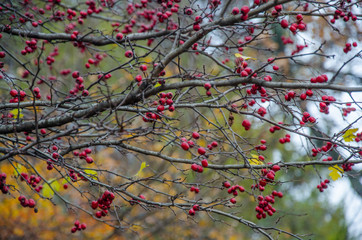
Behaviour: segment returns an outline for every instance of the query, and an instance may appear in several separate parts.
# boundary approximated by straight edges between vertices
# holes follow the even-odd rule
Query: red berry
[[[18,95],[18,91],[14,89],[13,88],[10,92],[10,94],[12,97],[16,97]]]
[[[230,201],[231,203],[235,204],[236,203],[236,199],[235,198],[231,198]]]
[[[287,28],[289,24],[287,20],[285,19],[284,19],[280,22],[282,23],[280,23],[283,28]]]
[[[205,83],[204,86],[205,89],[208,90],[211,88],[211,84],[209,83]]]
[[[227,181],[225,181],[223,184],[224,187],[228,188],[232,185]]]
[[[207,159],[203,159],[201,162],[203,167],[206,167],[204,168],[208,167],[208,163]]]
[[[125,57],[128,58],[132,58],[133,56],[133,52],[131,50],[127,50],[125,53]]]
[[[204,155],[206,152],[205,148],[201,147],[198,149],[198,152],[200,155]]]
[[[214,141],[211,143],[212,147],[217,147],[218,145],[219,144],[215,141]]]
[[[189,144],[186,142],[182,142],[181,145],[182,149],[186,151],[190,148]]]
[[[232,10],[232,14],[235,15],[239,14],[239,9],[236,7],[235,6]]]
[[[122,33],[118,33],[116,36],[116,38],[119,42],[120,41],[123,39],[123,34]]]
[[[198,171],[199,165],[195,164],[193,164],[192,163],[191,168],[193,171]]]
[[[240,12],[245,15],[247,15],[250,10],[251,9],[247,6],[243,6],[242,8],[241,6]]]
[[[140,70],[144,72],[145,71],[147,70],[147,66],[145,65],[140,65]]]
[[[194,139],[199,139],[200,135],[199,133],[195,132],[194,133],[193,131],[192,136]]]
[[[193,216],[194,214],[195,216],[195,210],[194,209],[190,209],[189,211],[189,215]]]

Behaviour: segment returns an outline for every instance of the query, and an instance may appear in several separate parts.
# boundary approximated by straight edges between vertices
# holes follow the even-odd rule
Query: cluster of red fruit
[[[72,76],[75,80],[75,87],[68,92],[72,95],[76,95],[79,91],[82,91],[82,96],[86,97],[86,96],[90,95],[89,94],[88,90],[84,89],[85,88],[83,83],[84,81],[82,76],[81,78],[79,71],[74,71],[72,74]]]
[[[75,233],[77,231],[85,230],[86,228],[86,224],[84,223],[80,224],[80,223],[77,219],[74,224],[74,227],[72,227],[71,232],[71,233]]]
[[[87,148],[83,150],[83,151],[79,153],[78,151],[74,151],[73,154],[75,156],[79,156],[80,159],[85,159],[85,161],[89,164],[93,163],[94,161],[95,160],[91,157],[87,155],[92,153],[92,150],[89,148]]]
[[[340,9],[336,9],[333,18],[329,21],[333,24],[334,24],[336,20],[341,18],[342,20],[343,18],[344,22],[348,22],[351,18],[352,21],[356,21],[357,20],[357,16],[352,13],[352,12],[347,10],[343,5],[345,4],[345,1],[341,1],[341,7]],[[347,0],[348,3],[352,2],[349,0]]]
[[[306,101],[307,95],[309,97],[313,96],[313,91],[310,89],[308,89],[304,94],[303,92],[300,96],[300,99],[304,101],[305,99]]]
[[[107,190],[102,194],[102,196],[96,201],[92,201],[91,205],[92,209],[96,209],[98,208],[102,210],[96,212],[95,215],[98,219],[99,218],[106,216],[108,214],[108,210],[110,207],[110,206],[115,198],[115,195]]]
[[[342,115],[345,116],[346,116],[353,111],[356,111],[356,108],[354,107],[350,107],[351,105],[351,103],[350,103],[345,104],[349,107],[345,108],[342,108],[343,112]],[[362,138],[360,138],[358,138],[358,141],[356,140],[358,143],[360,139],[362,139]]]
[[[59,47],[54,47],[53,52],[52,52],[47,56],[46,61],[47,65],[51,66],[55,61],[55,58],[54,57],[59,55],[58,48]]]
[[[138,32],[145,32],[153,30],[157,23],[163,23],[167,20],[167,30],[174,30],[178,28],[178,26],[171,18],[174,13],[178,13],[179,9],[179,4],[180,0],[168,1],[159,1],[160,6],[157,10],[151,9],[147,9],[148,4],[148,0],[141,0],[141,3],[129,3],[126,9],[128,14],[130,15],[134,13],[136,8],[142,11],[137,11],[135,17],[140,18],[137,25],[135,19],[131,19],[130,24],[125,24],[124,28],[121,32],[124,34],[133,33],[133,27],[138,27]],[[185,8],[184,13],[187,15],[192,15],[193,13],[192,8]],[[146,20],[146,23],[142,23],[142,19]],[[148,22],[150,24],[145,24]]]
[[[282,27],[283,28],[287,28],[289,27],[289,30],[294,34],[296,34],[297,30],[303,31],[306,30],[306,25],[303,21],[303,16],[300,14],[299,13],[296,17],[296,22],[291,24],[290,27],[288,21],[289,20],[283,19],[280,23],[280,24]],[[280,6],[279,4],[278,6]]]
[[[306,44],[304,45],[296,45],[296,49],[292,51],[291,55],[295,55],[295,54],[300,52],[301,51],[305,48],[309,46]]]
[[[36,206],[36,202],[32,199],[28,199],[24,196],[22,195],[18,197],[19,203],[20,201],[21,206],[25,207],[34,208]]]
[[[250,89],[247,89],[246,92],[248,95],[253,95],[257,94],[258,91],[262,97],[266,97],[267,95],[266,96],[266,92],[265,88],[259,85],[255,84],[253,84]]]
[[[351,171],[353,166],[354,166],[354,163],[345,163],[347,164],[343,164],[341,165],[343,170],[346,172],[349,171]],[[359,153],[362,157],[362,151],[361,151]]]
[[[250,12],[250,8],[248,6],[244,6],[240,8],[240,10],[239,12],[239,8],[235,7],[233,8],[231,12],[233,16],[234,15],[238,15],[239,13],[243,14],[241,16],[241,20],[245,21],[246,19],[247,21],[249,10]]]
[[[269,128],[269,130],[271,133],[275,133],[274,132],[279,130],[282,129],[278,126],[273,126]],[[278,122],[278,124],[282,125],[284,123],[282,122]]]
[[[311,123],[315,123],[316,121],[317,120],[308,113],[309,112],[304,112],[303,115],[302,120],[300,122],[301,125],[303,125],[309,121]]]
[[[238,196],[238,189],[240,193],[241,193],[245,191],[244,187],[237,185],[230,186],[232,185],[227,181],[223,182],[223,184],[224,188],[228,188],[227,192],[229,193],[227,194],[233,194],[233,196]],[[229,201],[234,204],[236,203],[236,199],[235,198],[231,198]]]
[[[199,193],[200,189],[197,187],[191,186],[190,190],[191,192],[195,192],[196,194]]]
[[[144,122],[150,122],[158,120],[156,119],[161,119],[161,115],[162,115],[166,105],[168,105],[168,109],[171,113],[172,112],[176,109],[175,108],[173,104],[173,100],[172,99],[173,95],[170,91],[169,93],[160,93],[159,96],[159,102],[156,101],[152,104],[157,106],[157,112],[159,113],[147,112],[143,118],[142,118]],[[142,77],[139,75],[138,75],[138,76]]]
[[[25,173],[21,173],[20,176],[21,174],[20,180],[23,181],[27,181],[28,184],[35,188],[41,181],[41,178],[39,176],[33,175],[32,174],[29,178],[29,175]]]
[[[16,103],[20,101],[21,102],[25,100],[26,95],[25,91],[22,90],[18,91],[14,89],[13,88],[10,92],[10,94],[13,98],[8,101],[11,103]]]
[[[345,48],[343,48],[344,53],[347,53],[352,50],[352,46],[355,47],[357,47],[357,42],[353,42],[351,45],[351,43],[347,43],[345,44]]]
[[[90,65],[94,65],[95,66],[99,65],[100,61],[101,61],[108,55],[104,54],[96,53],[95,55],[95,59],[91,58],[90,57],[85,65],[86,68],[90,68]]]
[[[290,135],[288,134],[286,134],[284,138],[280,138],[279,141],[282,145],[283,144],[289,142],[290,142]]]
[[[323,181],[318,185],[317,184],[317,188],[318,188],[320,192],[323,192],[325,188],[326,190],[328,188],[327,184],[330,183],[330,180],[326,179]]]
[[[0,189],[3,194],[7,194],[9,192],[9,188],[6,184],[6,179],[7,175],[5,173],[1,173],[0,176]]]
[[[271,205],[275,203],[275,197],[283,198],[283,194],[282,192],[278,192],[274,190],[271,195],[268,195],[264,197],[261,195],[258,196],[257,199],[259,201],[257,207],[256,205],[255,211],[257,212],[256,217],[258,219],[266,218],[267,215],[272,216],[276,211],[276,209]]]
[[[311,83],[323,83],[328,81],[328,76],[326,74],[322,74],[322,75],[316,77],[312,77],[310,80]]]
[[[295,42],[289,37],[282,36],[281,39],[284,45],[291,44],[293,44]]]
[[[267,184],[273,182],[275,178],[275,173],[280,170],[280,166],[278,165],[273,165],[270,170],[266,169],[261,169],[261,177],[259,180],[258,184],[253,185],[252,184],[251,189],[257,189],[257,187],[260,191],[264,191]]]
[[[25,40],[27,41],[25,42],[27,46],[22,50],[21,49],[21,54],[24,55],[25,55],[29,53],[33,53],[37,48],[37,39],[33,39],[29,40]]]
[[[324,101],[319,103],[320,111],[322,113],[329,114],[329,109],[328,105],[329,106],[331,102],[335,102],[337,100],[332,96],[328,96],[324,95],[323,94],[322,99]]]
[[[172,112],[176,109],[175,108],[173,104],[173,100],[172,99],[173,95],[170,91],[169,93],[160,93],[159,96],[159,102],[158,100],[159,105],[157,107],[157,111],[161,113],[165,110],[165,105],[167,105],[169,106],[168,109],[171,113]]]
[[[205,82],[204,87],[206,90],[206,94],[207,96],[211,96],[212,94],[210,90],[211,88],[211,84],[210,83],[206,83]]]
[[[314,148],[312,150],[312,156],[315,157],[319,154],[317,153],[323,152],[321,151],[326,152],[327,152],[331,149],[333,148],[331,147],[335,147],[338,145],[334,145],[330,142],[327,142],[326,145],[325,145],[320,148],[316,148],[318,149]]]
[[[200,206],[197,204],[196,204],[194,205],[193,206],[189,211],[189,214],[190,216],[194,216],[197,210],[198,212],[200,210]]]

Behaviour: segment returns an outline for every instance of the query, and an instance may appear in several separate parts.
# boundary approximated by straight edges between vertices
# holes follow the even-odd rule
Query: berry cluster
[[[283,198],[283,194],[282,192],[278,192],[274,190],[271,195],[268,195],[264,197],[261,195],[257,196],[258,204],[255,209],[256,213],[257,212],[256,216],[259,220],[263,218],[266,218],[267,215],[272,216],[276,211],[276,209],[271,205],[275,203],[275,197]]]
[[[350,107],[351,105],[351,103],[350,103],[345,104],[349,107],[345,108],[342,108],[343,111],[342,115],[345,116],[346,116],[353,111],[356,111],[356,108],[354,107]],[[357,139],[359,140],[357,141],[356,139],[356,142],[359,142],[360,139],[362,139],[362,137]]]
[[[25,100],[26,95],[25,91],[22,90],[18,91],[14,89],[13,88],[10,92],[10,94],[13,98],[8,102],[12,103],[16,103],[20,101],[21,102]]]
[[[318,188],[320,192],[323,192],[325,188],[326,190],[328,188],[327,184],[330,183],[330,180],[326,179],[323,181],[318,185],[317,184],[317,188]]]
[[[269,128],[269,130],[271,133],[275,133],[274,132],[279,130],[282,129],[278,126],[273,126]],[[282,125],[284,123],[282,122],[278,122],[278,124]]]
[[[0,189],[3,194],[7,194],[9,192],[9,188],[6,184],[6,179],[7,175],[5,173],[1,173],[0,176]]]
[[[74,224],[74,227],[72,227],[71,232],[71,233],[75,233],[77,231],[85,230],[86,228],[86,224],[84,223],[80,224],[80,223],[77,219]]]
[[[288,134],[286,134],[284,138],[280,138],[279,141],[279,143],[283,144],[289,142],[290,142],[290,135]]]
[[[227,189],[228,194],[234,194],[232,195],[236,196],[238,195],[238,191],[237,191],[238,189],[240,193],[244,192],[245,191],[244,187],[237,185],[233,185],[235,186],[230,186],[228,190]],[[225,187],[231,184],[228,182],[224,182],[223,185]]]
[[[37,41],[39,40],[35,39],[30,39],[32,40],[26,40],[26,45],[27,45],[22,51],[21,49],[21,54],[24,55],[31,53],[33,53],[37,48]]]
[[[102,210],[96,212],[95,215],[98,219],[99,218],[106,216],[108,213],[108,209],[109,209],[111,204],[115,197],[115,195],[107,190],[102,194],[102,196],[96,201],[92,201],[91,205],[92,209],[96,209],[98,208]]]
[[[22,195],[18,197],[19,203],[20,201],[21,206],[25,207],[34,208],[36,206],[36,202],[32,199],[28,199],[24,196]]]
[[[309,121],[311,123],[315,123],[316,121],[317,120],[308,113],[309,112],[304,112],[303,115],[302,120],[300,122],[301,125],[303,125]]]
[[[189,211],[189,214],[190,216],[194,216],[197,210],[198,212],[200,210],[200,206],[197,204],[196,204],[194,205],[193,206]]]
[[[343,19],[344,22],[348,22],[351,18],[352,21],[356,21],[357,20],[357,16],[355,15],[350,11],[348,11],[348,10],[344,5],[346,1],[341,1],[341,8],[335,10],[333,18],[330,21],[333,25],[337,19]],[[350,1],[352,0],[347,0],[348,3],[352,2]]]
[[[314,157],[318,155],[318,153],[323,152],[321,151],[326,152],[327,152],[331,149],[333,148],[331,147],[335,147],[338,145],[334,145],[330,142],[327,142],[326,145],[325,145],[320,148],[316,148],[318,149],[314,148],[312,150],[312,156]]]
[[[87,148],[85,149],[81,152],[79,153],[78,151],[74,151],[73,154],[75,156],[79,156],[80,159],[84,159],[88,164],[90,164],[94,162],[94,159],[91,157],[87,155],[92,153],[92,150],[89,148]]]
[[[351,45],[351,43],[347,43],[345,44],[345,48],[343,48],[344,53],[347,53],[352,50],[352,46],[355,47],[357,47],[357,42],[353,42]]]
[[[291,55],[295,55],[295,54],[300,52],[301,51],[305,48],[309,46],[306,44],[304,45],[296,45],[296,49],[292,51]]]
[[[261,178],[259,179],[259,183],[251,186],[251,189],[257,189],[257,187],[260,191],[264,191],[266,186],[268,182],[269,183],[273,182],[275,178],[275,173],[280,170],[280,166],[276,165],[273,165],[270,170],[266,169],[261,169]]]
[[[204,87],[206,90],[206,94],[207,96],[211,96],[212,94],[210,90],[211,88],[211,84],[210,83],[206,83],[205,82]]]
[[[197,187],[191,186],[190,190],[191,192],[195,192],[196,194],[199,193],[200,189]]]
[[[82,96],[86,97],[86,96],[90,95],[89,94],[88,90],[84,89],[85,87],[83,83],[84,81],[83,77],[81,77],[79,71],[74,71],[72,74],[72,76],[75,80],[75,84],[74,88],[69,91],[70,94],[74,96],[75,95],[79,92],[82,91]]]
[[[319,103],[320,111],[322,113],[329,114],[329,109],[328,105],[329,106],[331,102],[335,102],[337,100],[332,96],[328,96],[324,95],[323,94],[322,99],[324,101]]]

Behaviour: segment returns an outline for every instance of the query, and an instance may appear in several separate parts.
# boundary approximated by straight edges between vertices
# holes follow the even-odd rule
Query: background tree
[[[331,206],[322,194],[338,177],[349,176],[358,192],[360,172],[354,165],[362,162],[361,95],[362,89],[358,64],[362,63],[358,39],[361,34],[361,18],[360,1],[217,1],[99,1],[21,0],[0,2],[1,112],[0,139],[1,187],[3,203],[2,219],[12,219],[1,223],[0,237],[21,236],[31,238],[63,238],[72,233],[87,238],[171,238],[230,239],[234,238],[299,239],[321,238],[342,239],[349,237],[341,206]],[[35,213],[26,214],[31,208]]]

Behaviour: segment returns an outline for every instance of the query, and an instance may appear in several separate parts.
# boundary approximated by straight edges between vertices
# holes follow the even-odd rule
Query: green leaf
[[[86,174],[88,176],[94,180],[95,180],[99,179],[97,178],[98,174],[97,176],[97,171],[88,169],[84,170],[84,171]]]
[[[43,185],[42,193],[44,197],[50,198],[53,197],[54,193],[55,192],[51,189],[54,189],[55,191],[59,191],[61,186],[60,185],[58,181],[54,179],[52,179],[48,181],[50,184],[50,185],[46,183],[46,184]]]
[[[357,137],[353,134],[358,131],[358,128],[353,128],[355,129],[350,129],[345,132],[343,136],[342,136],[345,142],[350,142],[354,140]]]
[[[331,172],[330,171],[329,176],[333,179],[331,180],[335,181],[341,177],[343,172],[345,171],[337,165],[333,165],[335,166],[332,166],[328,168]]]

